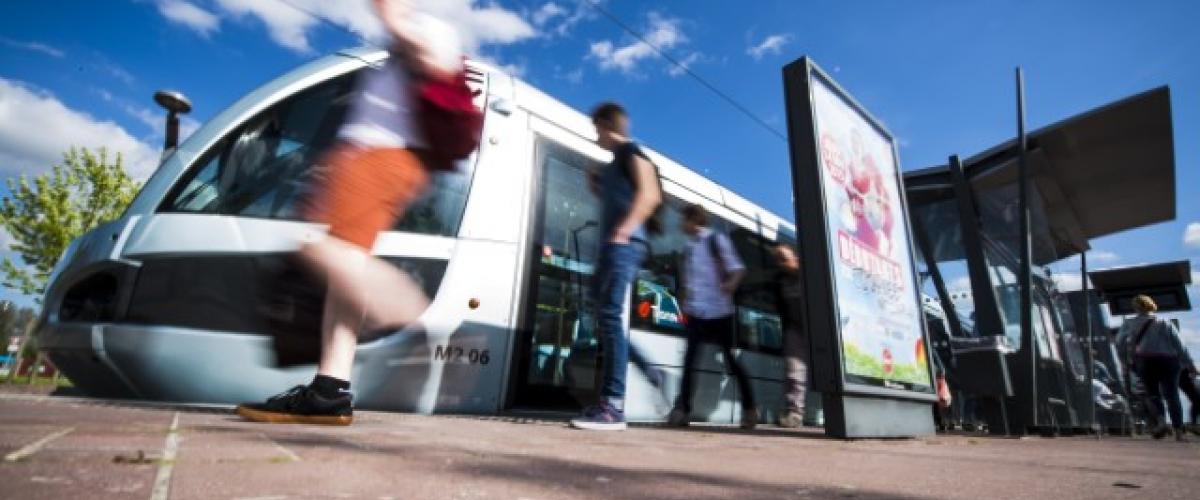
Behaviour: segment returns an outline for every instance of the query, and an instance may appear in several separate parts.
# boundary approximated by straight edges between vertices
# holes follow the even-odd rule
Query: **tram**
[[[86,395],[185,402],[232,403],[258,400],[312,377],[313,366],[279,366],[262,318],[312,331],[320,315],[300,301],[264,304],[260,287],[278,260],[324,233],[325,227],[300,220],[296,206],[316,158],[332,141],[350,100],[356,75],[388,57],[384,51],[357,48],[321,58],[260,86],[206,123],[166,158],[122,216],[73,241],[54,270],[44,300],[40,346]],[[416,324],[361,341],[352,375],[359,409],[490,414],[514,411],[574,411],[596,397],[598,344],[585,290],[596,257],[598,202],[586,189],[585,172],[609,161],[610,154],[595,145],[590,119],[528,84],[482,63],[469,63],[469,80],[485,119],[481,148],[455,172],[436,175],[428,192],[375,245],[373,253],[414,275],[431,297],[431,305]],[[632,340],[669,378],[665,390],[654,389],[641,374],[629,377],[627,413],[631,420],[662,420],[677,389],[685,343],[676,301],[677,263],[686,240],[677,223],[686,203],[701,203],[712,215],[718,230],[728,232],[750,272],[737,298],[737,343],[740,358],[752,375],[763,419],[773,419],[782,401],[782,336],[775,298],[767,285],[775,270],[769,247],[796,239],[794,225],[651,149],[647,151],[659,169],[665,194],[664,233],[650,241],[651,254],[639,274],[627,308]],[[740,420],[737,388],[716,356],[703,356],[694,416],[714,423]]]

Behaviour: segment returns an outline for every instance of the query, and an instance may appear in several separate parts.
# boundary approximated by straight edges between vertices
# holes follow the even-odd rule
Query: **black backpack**
[[[661,213],[665,203],[665,194],[662,189],[661,178],[657,165],[647,157],[635,143],[629,141],[614,152],[614,162],[623,161],[624,165],[622,171],[627,181],[633,184],[634,174],[631,170],[633,164],[632,156],[642,156],[654,168],[656,185],[663,199],[643,225],[649,235],[661,235],[664,229],[661,220]]]

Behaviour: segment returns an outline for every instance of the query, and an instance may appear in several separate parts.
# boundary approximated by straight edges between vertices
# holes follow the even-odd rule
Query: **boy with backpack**
[[[741,425],[744,429],[753,429],[758,423],[758,413],[748,375],[734,356],[735,317],[734,294],[745,273],[745,267],[727,236],[708,228],[708,214],[699,204],[691,204],[683,209],[682,229],[690,238],[685,250],[682,268],[683,295],[683,310],[686,316],[688,343],[684,360],[683,377],[677,401],[669,416],[668,423],[673,426],[687,426],[692,408],[691,403],[694,386],[694,369],[702,343],[719,346],[727,365],[738,383],[743,407]]]
[[[647,233],[658,230],[653,217],[663,198],[656,168],[646,155],[629,137],[629,118],[624,109],[616,103],[603,103],[595,108],[591,115],[597,134],[597,145],[613,153],[612,162],[590,176],[592,190],[601,200],[600,233],[603,237],[591,285],[597,319],[597,331],[603,354],[602,375],[599,403],[584,409],[583,414],[569,423],[572,427],[589,430],[623,430],[627,427],[624,411],[627,366],[630,358],[629,332],[625,328],[623,314],[633,281],[647,253]]]

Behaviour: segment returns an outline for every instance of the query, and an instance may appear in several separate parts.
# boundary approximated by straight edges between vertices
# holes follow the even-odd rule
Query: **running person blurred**
[[[354,420],[350,381],[359,332],[364,326],[389,327],[411,323],[426,309],[429,299],[409,275],[370,255],[377,235],[391,226],[403,215],[405,208],[421,194],[429,180],[428,166],[421,159],[429,143],[421,130],[413,79],[424,78],[449,82],[462,72],[463,61],[455,29],[432,17],[411,11],[404,0],[373,0],[376,11],[393,39],[388,60],[379,68],[366,70],[346,121],[338,132],[339,142],[324,156],[312,198],[305,211],[308,220],[329,224],[328,238],[301,246],[300,260],[328,283],[321,330],[321,351],[317,373],[310,384],[297,386],[263,402],[242,404],[236,410],[241,417],[258,422],[348,425]]]

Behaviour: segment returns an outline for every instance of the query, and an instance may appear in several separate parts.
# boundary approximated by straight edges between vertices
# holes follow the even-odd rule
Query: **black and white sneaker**
[[[349,425],[353,422],[352,397],[348,391],[331,398],[324,397],[307,385],[298,385],[287,391],[269,398],[263,403],[247,403],[237,406],[236,413],[240,416],[251,421],[267,423],[292,423],[334,425]]]

